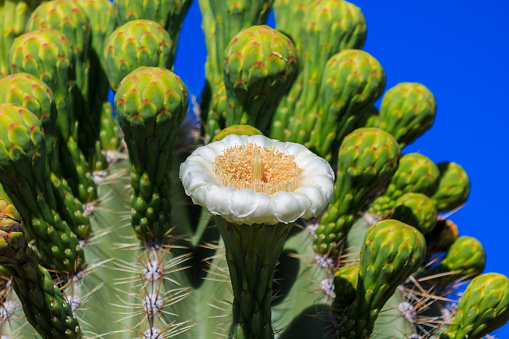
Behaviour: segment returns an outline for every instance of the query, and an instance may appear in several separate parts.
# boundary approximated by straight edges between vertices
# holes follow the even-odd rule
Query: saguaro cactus
[[[466,203],[471,183],[463,167],[451,161],[436,164],[422,153],[404,154],[404,148],[432,126],[437,107],[433,93],[419,83],[402,82],[384,93],[386,74],[377,57],[362,50],[368,26],[360,8],[344,0],[199,0],[207,48],[206,85],[198,106],[173,68],[179,31],[191,0],[117,0],[35,1],[1,0],[0,13],[0,339],[21,338],[176,338],[205,339],[216,337],[255,339],[290,338],[415,338],[438,339],[480,338],[508,322],[508,278],[496,273],[483,274],[487,256],[481,243],[463,232],[444,212],[455,211]],[[276,29],[264,25],[274,2]],[[456,307],[458,287],[472,280]],[[106,99],[109,89],[115,92],[111,102]]]

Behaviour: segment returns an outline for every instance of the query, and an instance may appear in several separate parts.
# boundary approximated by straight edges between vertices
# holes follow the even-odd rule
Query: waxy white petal
[[[230,135],[219,141],[198,148],[180,167],[180,177],[183,183],[185,191],[192,199],[194,203],[203,206],[212,214],[221,216],[229,222],[241,224],[263,224],[290,223],[302,218],[318,217],[325,209],[332,199],[333,194],[334,172],[326,161],[313,153],[300,144],[279,142],[261,135],[249,136]],[[223,186],[218,183],[214,171],[214,161],[225,149],[236,146],[241,146],[251,143],[268,148],[273,147],[284,154],[292,155],[297,166],[303,170],[303,177],[298,188],[293,192],[281,191],[271,195],[264,193],[257,193],[250,189],[238,190],[231,186]]]

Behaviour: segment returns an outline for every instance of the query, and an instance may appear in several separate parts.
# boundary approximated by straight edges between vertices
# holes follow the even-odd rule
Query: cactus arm
[[[16,1],[4,0],[0,5],[0,51],[4,51],[8,51],[15,38],[24,33],[26,24],[27,23],[32,12],[38,5],[40,1]],[[8,54],[4,52],[0,53],[0,78],[9,74],[9,69]]]
[[[84,264],[83,253],[75,234],[71,231],[67,223],[60,217],[56,200],[49,181],[49,174],[46,170],[44,155],[45,142],[40,122],[34,114],[20,106],[13,104],[0,104],[0,119],[5,128],[2,132],[0,146],[0,170],[2,185],[18,208],[24,220],[30,236],[35,236],[36,246],[46,257],[50,266],[54,269],[65,272],[77,272]]]
[[[315,253],[325,256],[336,257],[340,250],[352,224],[369,197],[382,188],[394,173],[397,167],[400,153],[399,145],[391,135],[381,130],[372,128],[362,128],[354,131],[345,138],[339,151],[339,164],[333,201],[321,219],[320,224],[315,233],[314,249]]]
[[[385,74],[379,62],[369,54],[362,51],[352,50],[344,50],[331,58],[327,63],[323,72],[319,101],[321,119],[311,134],[309,144],[322,156],[335,163],[337,159],[333,159],[332,152],[339,147],[344,137],[352,131],[357,121],[362,115],[380,96],[385,86]]]
[[[123,80],[115,97],[116,108],[120,125],[124,133],[130,158],[132,163],[131,176],[131,184],[133,188],[132,209],[132,223],[136,232],[141,239],[150,240],[163,238],[170,229],[170,215],[171,209],[169,192],[171,187],[170,172],[172,161],[172,151],[174,142],[187,109],[187,89],[178,76],[167,70],[160,68],[140,67]]]
[[[386,220],[370,228],[366,234],[361,251],[361,256],[356,299],[348,309],[347,313],[340,323],[338,329],[338,338],[366,338],[370,336],[374,328],[374,324],[381,310],[390,297],[395,291],[398,285],[402,283],[419,268],[424,258],[425,252],[425,241],[421,233],[411,226],[392,220]]]
[[[21,217],[15,209],[13,205],[8,203],[4,200],[0,200],[0,206],[2,210],[0,217],[0,264],[9,272],[14,289],[21,302],[28,320],[44,338],[56,338],[76,339],[81,338],[81,330],[77,320],[73,314],[70,306],[57,286],[55,286],[47,270],[40,266],[38,258],[26,241],[21,223]]]
[[[443,339],[476,338],[481,338],[503,325],[509,320],[509,280],[506,276],[495,273],[487,273],[476,278],[470,283],[465,292],[459,301],[457,313],[451,320],[451,324],[447,330],[440,338]]]
[[[58,132],[57,137],[61,139],[59,152],[62,157],[61,167],[63,175],[67,178],[75,196],[79,198],[82,204],[97,199],[96,187],[88,170],[88,165],[76,141],[77,126],[74,111],[73,101],[76,94],[74,63],[75,58],[69,40],[59,32],[52,29],[40,29],[23,34],[15,39],[11,47],[9,65],[12,73],[26,72],[40,79],[50,88],[53,93],[58,114],[57,119]],[[46,57],[41,60],[34,57],[40,53]]]
[[[274,272],[276,263],[292,224],[265,225],[261,224],[246,225],[230,223],[220,217],[215,217],[216,225],[225,241],[226,249],[226,255],[234,292],[232,338],[274,338],[271,322],[271,312],[270,307],[272,295],[272,288]]]
[[[344,49],[353,48],[351,49],[361,48],[364,42],[366,30],[365,20],[359,8],[346,1],[328,0],[330,1],[315,1],[306,8],[306,13],[303,19],[303,28],[301,32],[302,40],[301,44],[306,46],[306,50],[303,54],[303,86],[299,101],[292,116],[289,120],[289,126],[290,131],[288,140],[294,142],[307,143],[319,115],[317,103],[325,65],[332,56]]]
[[[215,132],[225,127],[226,101],[226,95],[223,80],[223,72],[224,52],[233,37],[243,29],[255,25],[263,25],[266,21],[274,0],[255,0],[251,1],[243,0],[199,0],[203,20],[202,24],[208,53],[206,64],[206,85],[202,97],[201,111],[203,120],[206,127],[206,141],[214,139]]]

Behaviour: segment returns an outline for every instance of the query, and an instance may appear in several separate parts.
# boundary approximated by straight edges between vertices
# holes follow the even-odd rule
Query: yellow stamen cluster
[[[291,192],[298,188],[301,180],[303,170],[297,166],[292,155],[286,155],[279,151],[273,148],[267,148],[252,144],[248,144],[243,146],[235,146],[224,150],[222,155],[218,156],[214,163],[214,170],[220,183],[225,186],[232,186],[240,190],[249,188],[258,193],[262,192],[270,195],[280,191],[284,191]]]

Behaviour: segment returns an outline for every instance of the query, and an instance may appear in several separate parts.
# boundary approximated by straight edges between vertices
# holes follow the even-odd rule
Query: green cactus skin
[[[64,140],[68,140],[74,133],[75,117],[73,107],[73,93],[75,90],[75,69],[74,71],[75,58],[70,41],[57,31],[52,29],[41,29],[23,34],[14,41],[9,52],[10,57],[9,62],[11,74],[22,73],[28,73],[42,80],[52,90],[55,100],[58,113],[57,123],[61,134]]]
[[[227,97],[226,90],[224,82],[220,82],[217,87],[219,87],[214,92],[210,105],[210,110],[207,115],[205,131],[206,142],[209,142],[215,138],[216,134],[220,132],[226,125],[226,117]]]
[[[102,146],[102,140],[100,136],[103,106],[107,99],[109,88],[107,76],[104,69],[103,52],[106,40],[116,28],[114,17],[113,4],[107,0],[76,0],[75,2],[80,6],[85,14],[88,18],[91,30],[91,48],[90,52],[89,89],[88,87],[90,115],[87,118],[80,121],[80,135],[86,135],[80,139],[81,147],[88,156],[89,163],[93,169],[105,170],[106,166],[106,161],[100,152],[109,146]]]
[[[104,49],[104,58],[105,68],[109,81],[111,87],[116,90],[123,78],[136,69],[141,66],[152,67],[159,67],[171,69],[174,58],[171,51],[172,39],[163,27],[152,20],[132,20],[119,27],[111,34],[106,42]]]
[[[285,128],[288,128],[288,120],[295,107],[297,99],[300,97],[303,84],[302,70],[303,66],[302,47],[301,48],[302,39],[301,35],[302,29],[302,22],[308,5],[315,0],[304,0],[297,2],[289,0],[274,0],[274,13],[276,20],[276,29],[292,39],[294,43],[299,62],[298,74],[289,91],[280,101],[273,118],[270,134],[271,138],[284,141],[286,140]]]
[[[102,149],[106,151],[118,152],[122,148],[119,129],[118,124],[112,113],[113,108],[109,102],[105,102],[102,109],[101,113],[100,136]]]
[[[40,1],[27,0],[29,1],[7,0],[3,0],[0,6],[0,51],[3,51],[0,54],[0,78],[1,78],[9,74],[8,57],[8,53],[7,53],[15,38],[24,33],[26,24],[32,12],[38,5]]]
[[[226,127],[225,121],[226,105],[223,100],[227,97],[223,93],[224,89],[223,76],[224,51],[235,35],[245,28],[255,25],[265,25],[274,0],[199,0],[203,20],[202,23],[208,55],[205,67],[206,71],[206,84],[202,96],[201,111],[202,119],[207,127],[205,133],[206,140],[213,139],[215,132]]]
[[[333,200],[328,209],[321,218],[320,224],[315,231],[314,250],[317,254],[329,256],[333,258],[338,254],[341,245],[354,221],[357,214],[376,191],[381,189],[394,174],[397,168],[400,155],[400,148],[395,139],[388,133],[379,129],[371,128],[362,128],[354,131],[345,138],[339,150],[338,160],[339,159]]]
[[[374,106],[369,108],[362,114],[360,118],[357,122],[357,126],[360,128],[361,127],[371,127],[378,128],[379,124],[379,110],[375,107]]]
[[[75,196],[79,198],[82,203],[87,203],[97,198],[96,186],[91,177],[85,157],[77,145],[76,138],[77,129],[76,118],[74,114],[73,98],[76,90],[74,83],[75,74],[74,67],[74,54],[68,39],[56,30],[50,29],[40,29],[18,36],[12,45],[9,54],[10,69],[13,74],[26,72],[40,79],[50,88],[53,93],[58,114],[57,118],[58,136],[61,141],[59,151],[61,158],[62,173],[69,183]]]
[[[295,45],[299,59],[301,59],[302,53],[302,22],[307,10],[307,6],[314,2],[314,0],[300,0],[296,2],[292,0],[275,0],[273,6],[274,13],[276,21],[276,29],[292,39]]]
[[[131,73],[121,82],[115,97],[115,106],[119,123],[124,134],[130,160],[132,164],[131,171],[131,184],[133,189],[132,204],[132,224],[137,235],[143,240],[162,239],[171,227],[170,183],[169,173],[172,162],[172,148],[180,126],[187,111],[188,100],[186,87],[178,76],[163,68],[141,67]]]
[[[10,273],[14,289],[22,303],[25,314],[29,322],[43,338],[68,339],[81,338],[81,330],[78,322],[64,296],[57,286],[55,286],[48,271],[39,265],[39,260],[26,241],[21,223],[21,218],[13,206],[4,200],[0,200],[0,264]]]
[[[471,279],[481,274],[485,267],[486,261],[486,256],[482,245],[477,239],[466,236],[462,236],[457,239],[450,247],[442,260],[438,266],[431,270],[430,274],[446,274],[434,280],[443,287],[459,280]]]
[[[199,0],[200,5],[203,15],[203,22],[202,27],[205,33],[207,46],[208,56],[206,68],[207,78],[213,80],[210,84],[216,84],[222,81],[223,71],[224,52],[228,45],[235,35],[245,28],[256,25],[263,25],[266,21],[272,6],[273,0]]]
[[[271,314],[270,307],[272,296],[272,290],[273,278],[277,260],[290,230],[294,224],[279,223],[275,225],[254,224],[250,225],[237,224],[231,223],[219,216],[215,216],[216,225],[225,243],[226,254],[234,296],[233,305],[233,322],[231,334],[231,338],[258,338],[262,339],[274,338],[271,322]]]
[[[57,200],[48,179],[49,175],[45,170],[45,163],[44,154],[45,144],[40,122],[34,114],[20,106],[13,104],[0,104],[0,119],[2,128],[0,132],[0,179],[4,188],[24,219],[29,235],[34,238],[37,249],[48,260],[47,264],[57,271],[64,272],[77,272],[84,264],[84,256],[75,234],[70,229],[68,225],[56,211],[57,207]]]
[[[50,176],[51,183],[55,196],[60,206],[65,206],[59,209],[60,214],[63,220],[67,222],[72,232],[77,236],[79,240],[85,240],[89,238],[91,234],[91,229],[89,216],[84,210],[83,206],[79,200],[73,195],[71,189],[65,179],[61,179],[52,172]]]
[[[467,200],[470,190],[470,181],[466,172],[461,166],[453,162],[444,162],[437,165],[440,171],[440,180],[438,190],[430,197],[436,204],[439,212],[453,210],[463,205]]]
[[[430,198],[423,194],[409,192],[411,193],[406,193],[396,200],[394,210],[390,218],[398,220],[416,228],[424,234],[431,232],[435,226],[437,221],[437,210],[434,203]]]
[[[73,1],[58,0],[44,2],[35,9],[27,23],[26,32],[34,31],[39,29],[48,28],[57,30],[69,40],[75,56],[75,72],[76,85],[79,91],[80,95],[75,95],[74,110],[77,118],[80,124],[88,117],[89,109],[88,105],[90,100],[89,95],[90,45],[90,26],[87,17],[79,5]]]
[[[217,141],[221,140],[228,135],[232,134],[239,135],[245,135],[249,136],[258,135],[262,135],[263,133],[258,129],[252,126],[248,125],[233,125],[226,128],[221,131],[214,137],[213,141]]]
[[[429,253],[436,252],[446,252],[458,238],[459,234],[457,225],[449,219],[444,219],[442,220],[438,220],[434,229],[429,233],[425,235],[426,240],[427,244],[427,249]]]
[[[342,316],[347,307],[353,303],[355,299],[359,273],[360,267],[359,265],[348,265],[342,267],[335,272],[333,280],[334,286],[335,297],[333,301],[332,307],[332,311],[335,315]]]
[[[132,20],[145,19],[154,21],[166,29],[166,30],[173,39],[173,50],[175,50],[177,38],[179,32],[184,18],[191,4],[192,0],[153,0],[147,1],[119,0],[114,2],[115,15],[118,25],[122,25]]]
[[[79,239],[86,239],[90,234],[90,222],[88,216],[84,214],[82,204],[74,198],[69,187],[58,178],[61,174],[61,170],[59,164],[57,139],[55,139],[57,114],[53,96],[50,89],[43,82],[31,75],[26,73],[20,73],[8,76],[0,80],[0,103],[10,103],[17,104],[27,109],[36,115],[41,121],[41,126],[44,132],[45,138],[45,152],[46,174],[51,172],[52,180],[52,186],[60,205],[64,205],[67,207],[61,210],[62,216]]]
[[[472,280],[459,302],[456,315],[451,319],[451,323],[445,333],[440,336],[440,339],[459,339],[463,338],[478,339],[485,337],[486,335],[507,323],[509,319],[509,280],[506,276],[496,273],[486,273]]]
[[[438,187],[440,173],[438,168],[430,159],[423,155],[416,153],[412,153],[402,156],[397,170],[387,188],[387,190],[373,201],[368,210],[367,214],[377,219],[391,214],[395,203],[398,198],[405,193],[422,193],[429,197],[435,193]]]
[[[58,160],[58,146],[56,137],[57,129],[56,125],[57,113],[54,98],[52,92],[46,84],[34,76],[27,73],[18,73],[0,79],[0,103],[11,103],[19,105],[27,109],[36,115],[41,121],[41,126],[44,131],[46,143],[46,163],[49,168],[55,171],[59,171]]]
[[[306,50],[302,54],[303,63],[302,72],[302,90],[295,108],[289,107],[290,117],[276,117],[281,123],[280,129],[286,130],[287,135],[283,139],[294,142],[305,143],[309,141],[310,134],[319,115],[317,104],[321,88],[325,66],[328,60],[340,51],[348,49],[361,49],[364,43],[366,34],[366,23],[363,15],[359,8],[346,1],[338,0],[314,1],[306,9],[301,33],[302,41],[299,45],[306,46]]]
[[[227,94],[228,105],[226,115],[226,122],[228,126],[244,123],[249,124],[263,131],[268,128],[274,111],[280,98],[289,88],[297,73],[297,61],[294,46],[290,39],[281,33],[267,26],[252,26],[241,31],[235,36],[225,50],[224,81]]]
[[[430,129],[434,121],[436,110],[436,103],[433,94],[424,85],[417,83],[400,83],[387,91],[382,101],[379,114],[380,120],[378,127],[391,133],[398,141],[402,148],[411,143],[420,136]]]
[[[379,62],[366,52],[355,50],[345,50],[333,56],[327,63],[323,72],[319,101],[318,121],[315,125],[310,121],[304,124],[315,127],[312,131],[309,143],[310,148],[317,150],[317,153],[330,161],[333,153],[337,150],[344,137],[354,129],[358,119],[362,116],[363,112],[370,108],[381,95],[385,87],[385,74]],[[293,133],[304,135],[301,131],[294,129]],[[307,137],[303,137],[299,142],[305,141]]]
[[[338,328],[338,338],[364,339],[371,336],[376,318],[387,301],[394,293],[397,287],[419,268],[424,259],[426,250],[424,237],[418,230],[413,227],[395,220],[384,220],[371,227],[366,234],[360,254],[360,269],[358,277],[356,298],[341,321]]]

